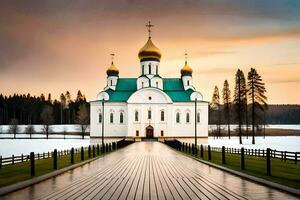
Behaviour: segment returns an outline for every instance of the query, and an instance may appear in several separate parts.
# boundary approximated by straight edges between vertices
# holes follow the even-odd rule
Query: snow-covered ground
[[[65,124],[63,125],[51,125],[50,128],[50,132],[55,133],[59,133],[68,132],[66,133],[75,132],[81,132],[81,127],[80,125],[72,124]],[[9,131],[9,125],[0,125],[0,133],[8,133]],[[43,132],[43,125],[33,125],[34,129],[34,130],[36,133],[40,133]],[[18,133],[25,133],[26,127],[28,127],[28,125],[18,125]],[[89,132],[89,127],[87,127],[86,132]]]

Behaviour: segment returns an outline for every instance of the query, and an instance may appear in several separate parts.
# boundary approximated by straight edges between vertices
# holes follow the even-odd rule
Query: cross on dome
[[[111,63],[113,64],[115,54],[113,53],[109,54],[111,55]]]
[[[151,27],[154,27],[153,23],[152,25],[150,20],[149,22],[148,20],[148,24],[146,24],[146,26],[148,29],[148,37],[151,38]]]

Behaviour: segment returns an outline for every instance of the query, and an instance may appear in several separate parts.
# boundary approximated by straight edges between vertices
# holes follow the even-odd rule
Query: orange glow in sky
[[[242,69],[246,75],[251,67],[255,67],[266,84],[268,103],[293,104],[300,103],[300,22],[300,2],[275,0],[265,1],[241,1],[223,0],[216,3],[206,0],[182,2],[178,0],[172,1],[117,1],[91,1],[87,3],[52,1],[43,2],[29,1],[0,1],[0,71],[0,92],[7,95],[15,93],[29,93],[36,95],[51,93],[53,97],[59,98],[59,94],[68,90],[75,97],[78,88],[91,100],[103,89],[106,83],[106,70],[111,61],[110,54],[115,53],[115,63],[120,71],[120,77],[139,77],[140,70],[138,51],[145,43],[147,39],[147,30],[145,25],[150,18],[154,25],[152,33],[153,42],[163,52],[159,71],[162,77],[180,77],[180,70],[184,63],[184,52],[188,51],[188,62],[194,71],[193,77],[197,88],[203,95],[205,100],[211,100],[213,89],[216,84],[221,91],[225,78],[229,83],[232,91],[234,87],[234,76],[237,69]]]

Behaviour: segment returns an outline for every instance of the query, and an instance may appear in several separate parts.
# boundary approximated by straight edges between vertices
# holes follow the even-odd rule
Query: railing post
[[[198,148],[195,144],[195,149],[194,151],[196,158],[198,154]]]
[[[98,157],[100,153],[100,148],[98,143],[97,145],[97,153]]]
[[[271,154],[270,156],[271,153],[270,148],[267,148],[267,156],[266,154],[267,160],[265,161],[267,161],[266,165],[268,166],[266,166],[267,172],[267,176],[270,176],[271,174],[271,162],[270,158]]]
[[[202,159],[203,157],[203,145],[201,143],[200,150],[200,155]]]
[[[30,172],[31,176],[35,176],[35,157],[34,152],[31,152],[30,155]]]
[[[96,152],[95,151],[95,147],[96,146],[92,145],[93,157],[94,159]]]
[[[286,150],[284,153],[284,160],[286,163]]]
[[[12,165],[14,165],[14,155],[12,155]]]
[[[241,150],[241,169],[244,170],[245,170],[245,158],[244,147],[242,147]]]
[[[91,158],[91,146],[89,144],[88,149],[88,157]]]
[[[225,148],[226,147],[222,146],[222,164],[226,164],[225,155]]]
[[[105,152],[108,152],[108,144],[106,142],[105,147]]]
[[[194,144],[191,145],[192,151],[191,149],[193,156],[194,154]]]
[[[295,164],[297,164],[297,152],[295,152]]]
[[[71,148],[71,164],[74,164],[74,148]]]
[[[57,167],[57,149],[54,149],[53,156],[53,169],[55,169],[56,171]]]
[[[81,161],[85,160],[84,159],[84,147],[81,147]]]
[[[211,148],[209,144],[208,147],[208,160],[211,160]]]
[[[2,167],[2,156],[0,156],[0,170]]]
[[[22,153],[21,156],[21,161],[23,164],[24,157]]]

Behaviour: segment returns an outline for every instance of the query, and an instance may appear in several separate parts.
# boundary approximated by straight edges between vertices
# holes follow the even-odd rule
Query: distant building
[[[202,94],[194,88],[192,75],[193,71],[186,61],[180,72],[181,78],[164,78],[160,76],[159,71],[161,55],[160,51],[152,42],[149,29],[149,37],[147,42],[141,49],[138,54],[140,61],[140,75],[136,78],[120,78],[118,69],[113,62],[107,70],[107,85],[102,92],[99,93],[95,101],[91,101],[91,122],[90,131],[91,137],[101,137],[103,127],[105,137],[129,137],[136,138],[145,137],[149,138],[156,137],[195,137],[195,119],[197,123],[197,137],[208,137],[208,102],[203,101]],[[195,99],[197,100],[196,116],[195,114]],[[104,117],[103,114],[103,100],[104,102]]]

